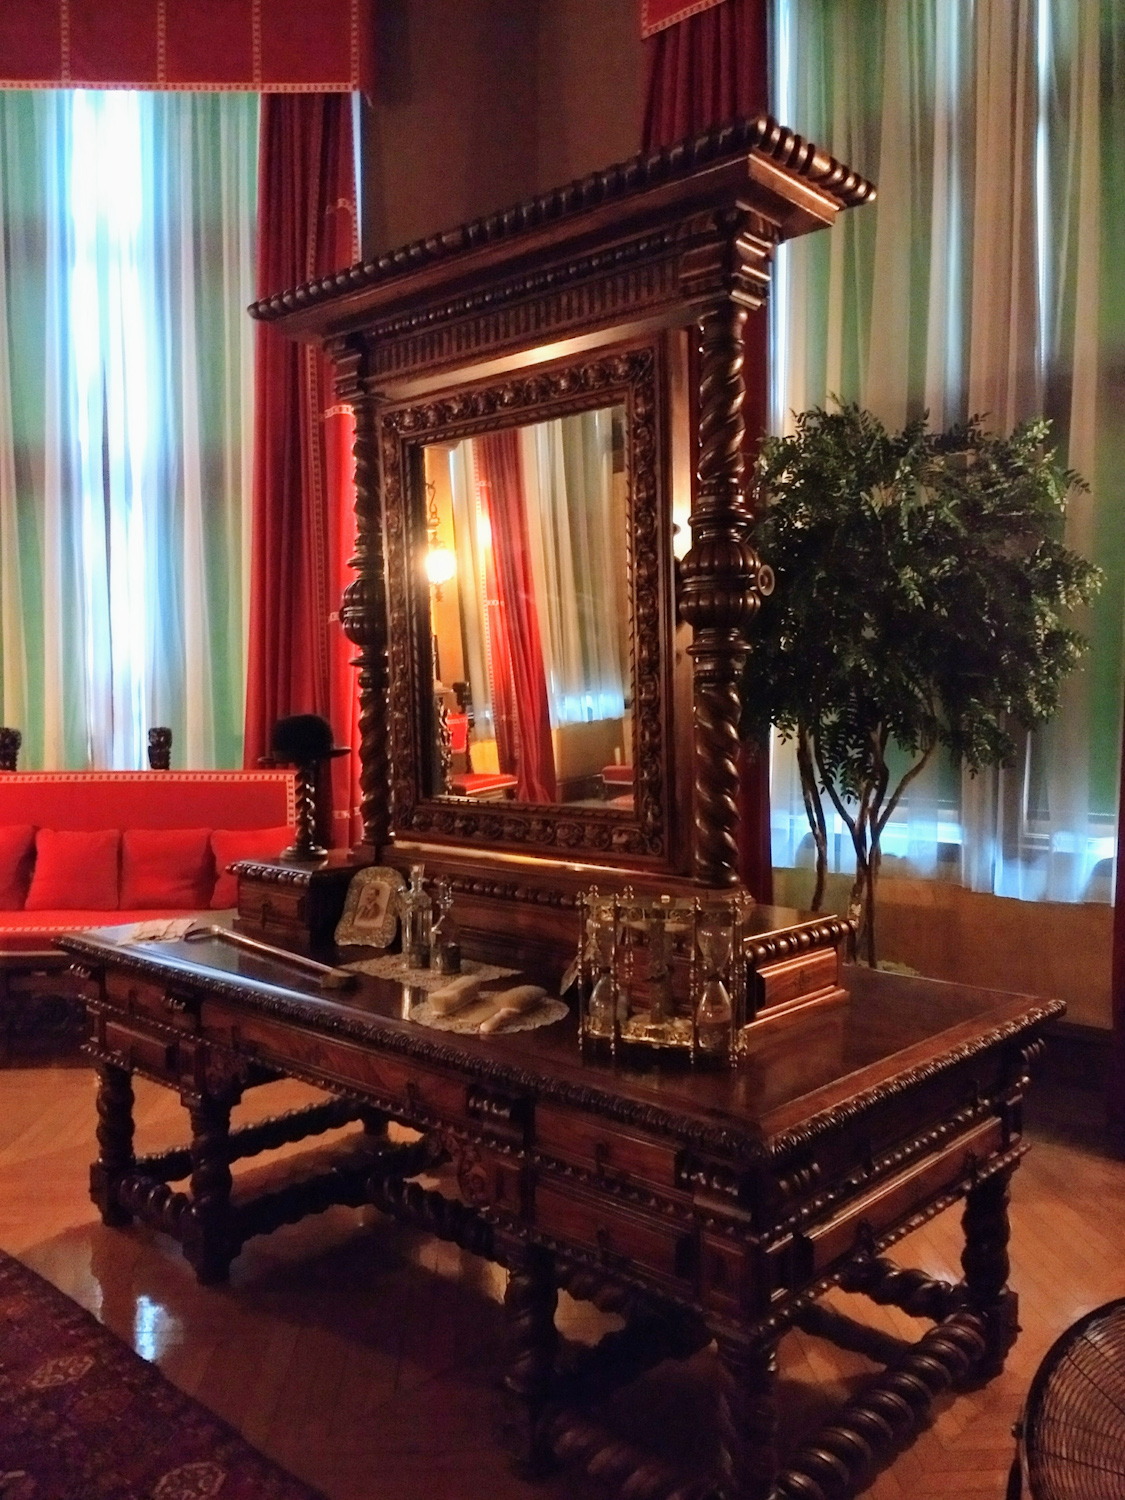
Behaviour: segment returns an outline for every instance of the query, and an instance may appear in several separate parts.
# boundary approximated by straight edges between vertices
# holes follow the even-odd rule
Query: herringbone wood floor
[[[503,1450],[505,1407],[497,1391],[501,1330],[502,1272],[465,1254],[371,1216],[338,1209],[252,1242],[235,1265],[230,1287],[200,1289],[173,1244],[145,1231],[104,1229],[87,1198],[87,1168],[94,1151],[93,1076],[82,1067],[0,1071],[0,1244],[59,1286],[272,1457],[337,1500],[582,1500],[601,1492],[572,1474],[535,1487],[511,1476]],[[1088,1308],[1125,1293],[1125,1166],[1100,1151],[1091,1096],[1042,1093],[1032,1109],[1035,1148],[1016,1175],[1013,1198],[1013,1282],[1020,1295],[1023,1333],[1005,1373],[987,1388],[945,1404],[920,1439],[873,1482],[870,1496],[1001,1496],[1013,1448],[1011,1428],[1033,1372],[1053,1338]],[[708,1355],[682,1367],[661,1367],[619,1402],[619,1420],[686,1454],[706,1448]],[[790,1441],[824,1417],[828,1403],[853,1389],[871,1364],[796,1333],[781,1345],[783,1436]],[[960,1226],[955,1210],[902,1243],[897,1258],[946,1277],[959,1274]],[[138,1149],[155,1149],[182,1140],[183,1117],[172,1094],[138,1083]],[[243,1112],[248,1119],[292,1107],[312,1091],[281,1083],[256,1092]],[[837,1304],[892,1332],[917,1337],[922,1325],[840,1295]],[[590,1339],[603,1327],[597,1316],[571,1303],[559,1315],[569,1335]]]

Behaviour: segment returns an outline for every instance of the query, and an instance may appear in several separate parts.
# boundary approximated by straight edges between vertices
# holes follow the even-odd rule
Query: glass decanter
[[[411,867],[409,888],[401,895],[403,926],[403,958],[407,969],[427,969],[430,962],[432,923],[432,901],[423,884],[424,865],[418,864]]]
[[[461,954],[458,929],[452,912],[453,898],[451,883],[448,879],[441,879],[437,884],[435,903],[438,913],[432,925],[430,960],[431,968],[439,970],[443,974],[458,974],[461,969]]]

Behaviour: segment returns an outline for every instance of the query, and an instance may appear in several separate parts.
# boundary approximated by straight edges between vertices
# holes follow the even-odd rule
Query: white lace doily
[[[450,1015],[437,1015],[427,999],[412,1007],[409,1018],[413,1021],[434,1029],[470,1034],[479,1033],[480,1024],[492,1011],[485,1003],[490,997],[485,995],[461,1011]],[[527,1012],[509,1018],[501,1027],[490,1035],[500,1035],[534,1029],[552,1024],[567,1016],[569,1008],[564,1001],[547,997]]]
[[[405,985],[429,992],[449,984],[455,976],[445,975],[436,970],[408,968],[401,954],[392,954],[373,958],[354,961],[343,966],[350,970],[397,981]],[[483,983],[517,974],[517,970],[466,959],[462,961],[460,974],[476,976]]]

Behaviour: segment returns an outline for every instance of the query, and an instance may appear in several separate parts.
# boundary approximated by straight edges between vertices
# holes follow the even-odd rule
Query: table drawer
[[[108,1003],[130,1015],[142,1015],[186,1029],[196,1030],[198,1020],[198,1002],[188,996],[180,997],[167,986],[139,979],[133,976],[109,971],[105,977],[105,997]]]
[[[238,888],[238,913],[240,918],[263,927],[276,926],[304,922],[306,915],[306,893],[301,889],[274,883],[255,883],[240,877]]]
[[[759,968],[754,975],[757,1011],[794,1002],[823,990],[830,989],[839,983],[840,966],[838,953],[834,948],[806,954]]]
[[[538,1105],[535,1111],[535,1145],[544,1154],[581,1167],[596,1174],[634,1180],[665,1189],[675,1189],[680,1152],[674,1144],[630,1134],[611,1125],[550,1106]]]
[[[108,1017],[104,1025],[104,1044],[107,1051],[117,1054],[127,1060],[127,1067],[142,1069],[178,1083],[177,1058],[178,1048],[176,1043],[153,1037]]]
[[[645,1217],[604,1198],[596,1199],[540,1180],[534,1192],[534,1221],[536,1229],[550,1238],[596,1254],[610,1270],[617,1264],[624,1270],[634,1267],[671,1280],[690,1282],[695,1270],[695,1233],[692,1229],[678,1230],[675,1226]]]

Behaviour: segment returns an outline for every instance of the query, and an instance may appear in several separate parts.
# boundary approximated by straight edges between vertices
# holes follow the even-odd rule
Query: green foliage
[[[1061,543],[1067,495],[1083,481],[1056,461],[1046,420],[1028,421],[1005,439],[984,431],[978,420],[934,434],[923,418],[892,435],[873,415],[850,404],[835,412],[815,409],[800,415],[793,436],[766,440],[757,466],[758,508],[753,544],[777,575],[776,592],[763,602],[746,670],[743,731],[761,735],[771,723],[797,739],[804,791],[815,836],[821,792],[828,794],[851,826],[860,876],[877,873],[880,835],[904,788],[940,744],[973,770],[1012,760],[1014,727],[1035,728],[1056,712],[1062,680],[1077,663],[1086,643],[1068,622],[1068,612],[1089,601],[1099,582],[1099,571]],[[885,754],[892,738],[913,760],[902,782],[891,792]]]

